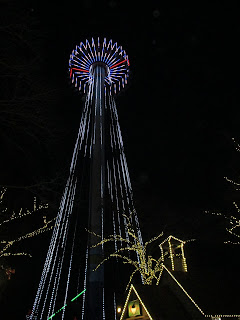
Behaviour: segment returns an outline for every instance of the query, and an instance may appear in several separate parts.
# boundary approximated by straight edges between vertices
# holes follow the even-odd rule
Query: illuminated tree
[[[236,240],[237,241],[232,241],[228,240],[223,243],[230,244],[235,244],[239,245],[240,243],[240,209],[238,205],[235,201],[233,201],[233,205],[236,210],[236,214],[232,215],[233,214],[229,215],[224,214],[221,212],[210,212],[210,213],[214,215],[221,216],[228,221],[228,225],[226,228],[227,232],[231,234]],[[223,177],[227,180],[226,181],[230,182],[236,191],[240,191],[240,183],[227,177]],[[240,153],[240,145],[236,142],[234,138],[232,138],[233,142],[234,142],[236,151]],[[209,213],[209,211],[204,212]]]
[[[12,236],[11,240],[7,235],[9,232],[5,235],[4,232],[0,232],[0,265],[4,258],[12,256],[26,256],[31,257],[31,254],[24,252],[18,252],[18,250],[14,249],[14,245],[26,239],[34,237],[40,234],[50,230],[53,228],[55,218],[47,221],[45,214],[43,217],[43,225],[35,230],[28,232],[19,234],[18,236]],[[0,189],[0,228],[2,229],[7,226],[9,228],[12,222],[24,222],[24,219],[34,215],[40,212],[44,209],[48,208],[47,204],[43,205],[41,204],[37,206],[35,198],[34,201],[34,206],[33,210],[27,210],[29,209],[23,210],[22,208],[17,212],[12,211],[8,210],[3,203],[4,196],[6,192],[6,189]],[[8,269],[2,266],[2,269],[5,268],[6,273]]]
[[[106,258],[99,263],[95,270],[97,270],[102,264],[108,260],[113,257],[122,259],[124,264],[129,264],[135,268],[131,274],[126,290],[130,284],[135,273],[140,273],[142,280],[143,284],[148,285],[152,285],[154,280],[158,285],[163,269],[163,259],[162,255],[159,259],[154,259],[152,256],[147,254],[147,246],[155,241],[161,237],[163,233],[159,234],[158,236],[154,237],[143,245],[141,243],[132,226],[132,215],[129,217],[123,214],[124,219],[126,219],[127,223],[126,227],[129,238],[127,239],[117,234],[115,235],[111,235],[99,242],[95,245],[91,247],[101,246],[109,242],[120,242],[126,245],[110,254]],[[101,236],[89,231],[87,231],[100,238]],[[136,258],[129,258],[133,256],[130,252],[134,253]]]

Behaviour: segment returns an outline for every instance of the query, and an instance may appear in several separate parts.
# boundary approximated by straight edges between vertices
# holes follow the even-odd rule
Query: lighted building
[[[124,300],[121,303],[121,312],[118,318],[120,320],[135,320],[139,319],[144,320],[199,320],[208,318],[216,320],[229,319],[240,319],[240,306],[237,311],[237,303],[231,304],[226,299],[226,292],[215,291],[213,295],[214,290],[203,276],[196,282],[196,274],[192,273],[189,267],[187,271],[187,263],[184,250],[185,242],[173,236],[170,236],[159,245],[164,262],[164,266],[159,285],[151,285],[131,284],[131,285]]]

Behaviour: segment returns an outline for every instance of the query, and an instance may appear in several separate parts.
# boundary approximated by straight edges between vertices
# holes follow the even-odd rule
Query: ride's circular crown
[[[92,38],[91,42],[87,40],[85,44],[82,42],[73,50],[69,60],[69,73],[71,81],[77,89],[85,93],[90,84],[93,82],[93,70],[95,65],[102,65],[105,69],[105,86],[108,85],[115,94],[125,87],[129,74],[129,61],[128,56],[121,46],[119,46],[111,40],[107,42],[105,37],[102,42],[98,37],[96,41]]]

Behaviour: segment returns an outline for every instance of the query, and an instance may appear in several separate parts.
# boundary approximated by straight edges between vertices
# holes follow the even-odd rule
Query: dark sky
[[[36,32],[42,35],[39,51],[42,58],[41,69],[31,81],[45,83],[54,93],[50,97],[50,101],[44,100],[49,112],[46,116],[45,127],[49,126],[54,127],[58,141],[54,144],[50,137],[46,142],[54,146],[56,153],[54,160],[58,162],[59,171],[63,165],[67,171],[79,123],[83,102],[80,95],[76,94],[70,84],[68,78],[68,66],[69,54],[77,43],[93,36],[112,38],[124,47],[129,56],[131,67],[131,77],[128,89],[116,99],[130,173],[140,211],[152,211],[156,214],[160,212],[163,205],[175,211],[218,208],[226,197],[227,185],[224,180],[224,176],[235,177],[238,171],[237,156],[231,138],[239,136],[238,79],[238,56],[239,52],[237,39],[239,32],[235,7],[217,5],[184,7],[169,7],[150,0],[147,4],[127,5],[119,1],[77,1],[70,4],[63,2],[56,5],[38,1],[26,1],[22,7],[30,12],[30,16],[38,22]],[[32,171],[40,170],[42,175],[47,175],[53,168],[48,169],[48,154],[32,161]],[[25,161],[28,155],[19,153],[18,161]],[[6,166],[11,155],[10,149],[4,158]],[[28,149],[27,140],[22,139],[23,149]],[[149,201],[142,201],[141,193],[149,197]],[[36,148],[37,144],[31,144],[29,150]],[[40,153],[45,154],[44,146]]]
[[[98,36],[116,41],[123,46],[129,56],[131,71],[131,77],[128,89],[116,98],[127,159],[135,197],[135,201],[146,240],[164,229],[168,233],[174,233],[180,237],[201,239],[204,245],[217,242],[221,243],[229,237],[224,231],[224,222],[220,219],[205,216],[204,210],[226,210],[232,207],[233,196],[230,188],[224,180],[224,176],[237,177],[239,172],[238,155],[230,138],[240,138],[239,86],[239,24],[237,10],[234,6],[217,4],[182,6],[166,6],[158,1],[135,2],[86,0],[84,1],[60,1],[56,4],[42,1],[24,1],[21,8],[14,6],[15,11],[27,10],[37,22],[37,32],[43,35],[39,49],[42,57],[40,77],[42,82],[51,89],[50,101],[44,102],[48,109],[46,125],[54,129],[55,138],[48,142],[55,154],[49,151],[47,137],[39,147],[23,140],[23,151],[13,151],[8,147],[7,138],[3,138],[2,167],[3,184],[21,184],[20,180],[31,183],[33,174],[39,175],[43,179],[53,175],[58,171],[66,172],[70,161],[80,119],[83,102],[80,95],[75,92],[68,82],[68,63],[69,55],[77,43]],[[9,13],[14,9],[11,1],[2,1],[4,9]],[[10,135],[10,142],[14,141],[14,129]],[[221,254],[222,246],[216,254]]]
[[[68,125],[73,124],[71,114],[82,108],[82,102],[74,94],[67,81],[67,66],[69,54],[76,43],[95,36],[111,38],[121,44],[128,53],[131,65],[131,78],[129,88],[117,100],[120,121],[136,202],[143,214],[150,211],[160,220],[161,211],[179,212],[197,216],[200,211],[224,206],[222,202],[227,196],[227,187],[223,177],[237,174],[238,169],[233,163],[237,158],[231,138],[239,136],[238,79],[238,45],[237,40],[239,29],[235,8],[219,5],[180,7],[168,7],[153,1],[136,5],[128,5],[120,1],[80,1],[72,4],[45,5],[40,2],[33,7],[47,33],[47,78],[62,88],[61,104],[59,104],[59,118],[68,113]],[[79,126],[76,118],[73,126]]]

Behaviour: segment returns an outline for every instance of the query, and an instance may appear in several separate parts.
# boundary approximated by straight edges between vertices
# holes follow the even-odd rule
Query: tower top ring
[[[93,79],[93,75],[91,70],[94,65],[101,64],[106,68],[105,85],[108,85],[115,94],[121,90],[127,83],[127,79],[129,75],[129,68],[130,64],[129,61],[128,56],[121,46],[119,46],[111,40],[107,43],[106,38],[101,42],[98,36],[96,43],[93,38],[90,43],[87,39],[85,44],[82,42],[73,50],[69,60],[69,75],[72,82],[76,88],[80,91],[86,92],[86,88],[92,83]]]

